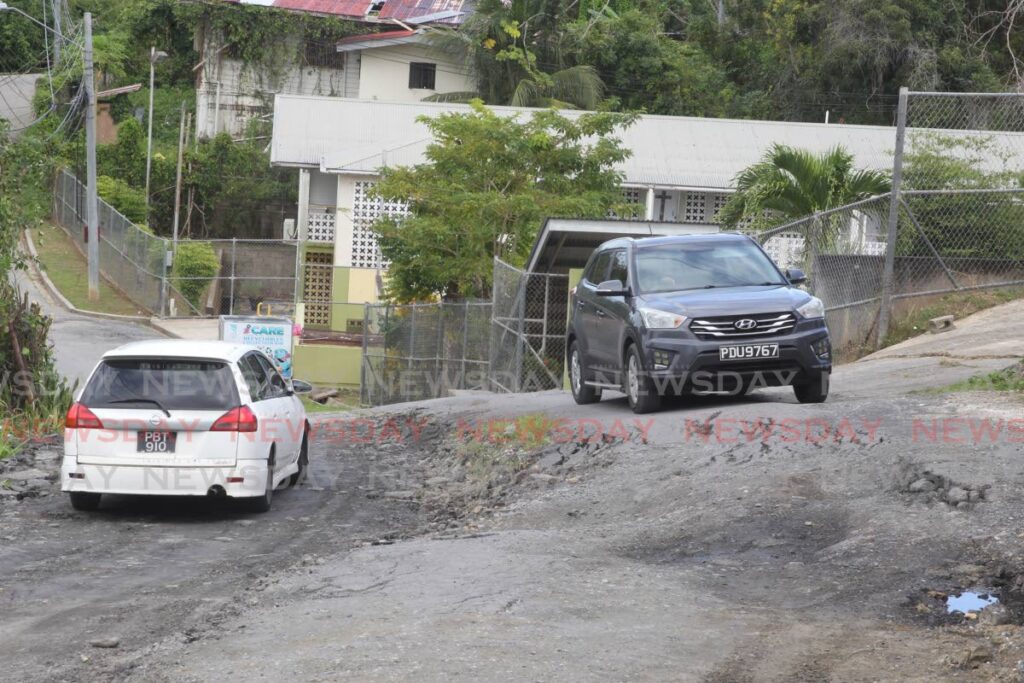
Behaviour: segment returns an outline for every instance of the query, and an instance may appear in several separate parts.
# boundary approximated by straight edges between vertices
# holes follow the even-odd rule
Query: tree
[[[570,118],[550,110],[535,113],[528,119],[499,116],[476,101],[471,112],[443,114],[419,119],[429,128],[435,139],[426,150],[426,162],[417,166],[384,169],[376,191],[384,200],[408,201],[411,214],[404,219],[382,218],[375,225],[384,258],[390,262],[386,293],[391,300],[406,301],[441,296],[448,299],[489,297],[494,255],[520,266],[525,260],[542,221],[548,217],[603,217],[611,210],[622,210],[621,176],[614,166],[629,156],[614,133],[635,120],[630,114],[592,113]]]
[[[735,181],[737,192],[733,194],[718,216],[724,224],[733,227],[748,222],[755,226],[764,225],[764,212],[769,211],[774,215],[773,221],[799,218],[890,191],[890,182],[886,174],[873,170],[855,170],[853,154],[838,146],[820,155],[804,150],[776,144],[764,156],[761,161],[740,172]]]
[[[460,63],[469,64],[477,80],[477,92],[441,93],[426,99],[436,101],[468,101],[479,98],[490,104],[535,107],[561,106],[596,110],[604,94],[604,86],[595,68],[588,64],[575,64],[568,60],[562,48],[561,24],[572,17],[568,8],[557,1],[537,0],[482,0],[459,29],[436,29],[431,35],[434,45]]]

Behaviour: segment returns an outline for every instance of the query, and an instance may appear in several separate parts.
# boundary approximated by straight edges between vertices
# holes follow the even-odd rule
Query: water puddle
[[[998,597],[990,592],[978,590],[979,591],[964,591],[958,594],[952,594],[947,597],[946,601],[947,613],[952,613],[959,612],[966,615],[970,612],[976,612],[999,602]]]

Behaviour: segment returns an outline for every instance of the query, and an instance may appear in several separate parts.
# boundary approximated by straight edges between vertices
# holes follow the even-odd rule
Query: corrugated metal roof
[[[461,23],[464,7],[470,0],[385,0],[377,15],[379,18],[404,20],[420,19],[420,23],[435,23],[456,24]],[[255,5],[295,11],[360,18],[367,18],[373,4],[372,0],[221,0],[233,4]]]
[[[759,160],[772,144],[779,143],[821,152],[840,144],[854,154],[858,167],[890,169],[896,129],[890,127],[656,116],[643,116],[619,136],[633,155],[620,165],[628,186],[709,189],[731,189],[736,173]],[[426,126],[415,119],[422,115],[433,116],[448,111],[468,111],[469,105],[438,103],[402,103],[278,94],[275,104],[271,160],[273,164],[315,167],[331,172],[373,174],[383,166],[419,164],[431,139]],[[528,114],[531,110],[508,107],[492,107],[499,115]],[[567,116],[577,116],[580,112],[566,111]]]
[[[418,17],[423,17],[444,12],[461,10],[464,0],[386,0],[378,15],[382,18],[392,18],[402,20]]]

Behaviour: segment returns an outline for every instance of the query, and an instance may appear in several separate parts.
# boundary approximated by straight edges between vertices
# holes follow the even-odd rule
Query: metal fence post
[[[237,238],[232,237],[231,267],[229,285],[229,315],[233,315],[233,304],[235,296],[236,263],[237,249]]]
[[[888,230],[883,272],[881,301],[878,322],[877,346],[881,347],[887,334],[890,320],[894,285],[894,267],[899,211],[901,196],[902,172],[908,103],[908,88],[902,87],[899,93],[896,136],[891,193],[888,220]]]

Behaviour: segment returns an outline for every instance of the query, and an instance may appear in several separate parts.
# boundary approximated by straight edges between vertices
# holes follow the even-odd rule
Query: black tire
[[[808,381],[798,383],[793,385],[794,392],[797,399],[800,403],[823,403],[827,398],[830,386],[830,372],[823,372]]]
[[[300,448],[300,454],[298,460],[298,471],[289,478],[289,487],[294,487],[305,480],[307,475],[308,461],[308,441],[305,435]]]
[[[634,413],[641,414],[652,412],[660,408],[661,398],[656,389],[644,366],[639,352],[635,344],[631,344],[627,349],[625,361],[624,388],[630,406]]]
[[[602,389],[584,384],[584,359],[575,339],[570,346],[568,358],[569,362],[569,380],[571,392],[576,403],[581,405],[590,404],[600,401],[602,393]]]
[[[255,513],[266,513],[271,509],[274,487],[273,483],[274,469],[274,458],[272,453],[268,461],[267,483],[263,495],[256,497],[245,499],[245,506],[248,511]]]
[[[69,492],[71,506],[76,510],[83,511],[93,511],[97,510],[101,503],[102,495],[98,493],[86,492]]]

